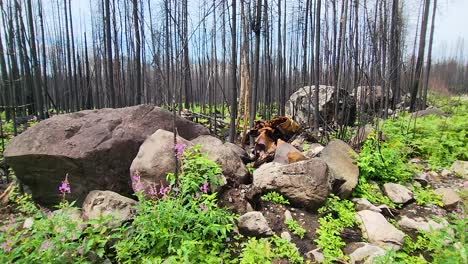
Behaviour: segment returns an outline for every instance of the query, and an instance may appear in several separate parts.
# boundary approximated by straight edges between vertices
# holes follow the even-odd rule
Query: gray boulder
[[[413,199],[413,195],[411,191],[407,188],[406,187],[399,184],[393,183],[385,183],[383,186],[384,192],[390,199],[393,202],[399,204],[404,204],[408,202]]]
[[[386,249],[392,249],[396,250],[400,249],[404,242],[405,234],[401,231],[396,228],[386,220],[382,214],[372,211],[368,210],[358,211],[356,217],[357,221],[360,223],[360,227],[364,237],[371,243],[382,247]]]
[[[356,116],[355,103],[352,97],[348,96],[346,101],[339,100],[338,108],[340,113],[345,113],[345,115],[340,115],[333,121],[333,114],[336,100],[335,87],[331,86],[321,85],[319,87],[319,110],[320,114],[328,123],[335,122],[342,124],[346,123],[349,124],[353,124]],[[299,89],[291,95],[285,106],[285,115],[291,117],[297,122],[302,125],[305,124],[314,124],[314,99],[316,86],[306,86]],[[340,98],[349,94],[342,88],[338,89]],[[323,123],[321,119],[318,123]]]
[[[466,178],[468,177],[468,161],[463,161],[457,160],[452,164],[451,169],[455,174],[461,177]]]
[[[159,190],[161,183],[165,186],[169,185],[166,179],[167,173],[174,172],[175,170],[175,161],[176,159],[174,149],[174,137],[173,133],[165,130],[159,129],[144,141],[132,163],[130,169],[130,174],[132,178],[139,177],[139,181],[132,179],[133,183],[132,186],[135,192],[139,190],[144,190],[148,193],[153,188]],[[177,138],[177,144],[182,144],[186,147],[192,146],[192,143],[179,136]]]
[[[427,116],[431,115],[435,115],[439,117],[445,117],[450,116],[441,110],[436,108],[427,108],[427,109],[414,112],[411,114],[411,118],[415,118],[418,117],[418,118]]]
[[[356,99],[357,107],[365,112],[374,112],[379,109],[380,109],[380,105],[385,103],[386,97],[390,101],[393,95],[392,90],[387,87],[387,91],[381,86],[358,86],[357,89]]]
[[[318,156],[325,147],[318,143],[312,143],[308,149],[302,153],[306,158],[310,159],[315,157]]]
[[[60,183],[67,173],[71,188],[71,193],[66,196],[70,201],[77,200],[77,205],[81,205],[89,191],[98,189],[109,190],[126,195],[132,193],[129,171],[130,166],[144,140],[158,129],[172,130],[173,122],[172,113],[161,108],[148,105],[139,105],[131,107],[115,109],[109,109],[87,110],[69,114],[58,115],[46,120],[42,121],[11,140],[4,153],[7,162],[14,170],[18,178],[31,189],[33,199],[42,205],[50,207],[60,202],[61,196],[57,190]],[[176,117],[176,124],[179,133],[183,138],[191,139],[204,134],[209,134],[208,129],[182,118]]]
[[[453,190],[449,188],[439,188],[434,191],[434,192],[442,196],[442,201],[444,205],[444,208],[446,208],[450,209],[456,207],[460,202],[461,204],[462,200],[458,194]]]
[[[427,220],[421,217],[418,217],[413,219],[403,215],[399,221],[398,220],[399,227],[400,225],[403,230],[414,231],[420,231],[431,232],[431,231],[444,228],[446,224],[436,222],[431,219]]]
[[[138,202],[134,200],[123,196],[111,191],[106,191],[94,190],[89,193],[85,200],[83,204],[82,214],[85,219],[89,220],[93,219],[97,219],[111,215],[112,219],[107,224],[111,227],[118,227],[123,221],[128,220],[131,216],[133,212],[133,208]]]
[[[273,235],[273,232],[269,226],[267,221],[261,212],[256,211],[252,211],[245,214],[239,217],[238,223],[238,227],[240,232],[245,235],[252,236],[266,236]]]
[[[262,192],[271,191],[277,191],[283,195],[295,206],[315,209],[321,206],[325,201],[331,190],[328,170],[326,164],[320,159],[315,158],[310,160],[300,161],[295,163],[284,165],[272,162],[263,165],[253,172],[253,185]]]
[[[380,256],[386,255],[386,251],[380,247],[363,242],[357,242],[356,243],[352,243],[346,247],[353,248],[355,249],[349,254],[349,259],[351,264],[358,263],[372,263],[373,258]]]
[[[359,175],[359,167],[354,162],[354,158],[358,155],[346,143],[337,139],[333,139],[322,151],[320,157],[327,164],[334,182],[333,185],[333,192],[337,194],[341,198],[348,198],[357,184]]]
[[[212,160],[219,164],[223,170],[223,174],[226,178],[229,184],[236,185],[243,183],[248,183],[249,177],[249,172],[247,168],[239,156],[232,150],[232,146],[227,146],[220,140],[212,136],[204,135],[191,140],[192,145],[201,145],[201,151],[207,153],[208,159]]]

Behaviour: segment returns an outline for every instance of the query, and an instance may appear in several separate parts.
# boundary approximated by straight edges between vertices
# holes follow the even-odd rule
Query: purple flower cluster
[[[131,177],[132,185],[134,191],[137,192],[144,190],[144,187],[142,183],[141,182],[140,175],[139,177],[138,173]]]
[[[41,252],[46,250],[52,246],[52,243],[50,241],[47,241],[43,242],[39,250]]]
[[[71,189],[68,181],[68,173],[65,177],[65,178],[61,183],[59,187],[59,192],[63,195],[65,195],[67,193],[71,193]]]
[[[184,153],[185,147],[185,145],[178,143],[174,145],[175,155],[176,158],[178,159],[182,158]]]
[[[200,191],[205,194],[209,193],[208,192],[208,185],[206,182],[204,183],[203,184],[200,188]]]
[[[7,241],[2,243],[1,246],[2,250],[6,253],[9,253],[12,249],[12,242],[9,238]]]

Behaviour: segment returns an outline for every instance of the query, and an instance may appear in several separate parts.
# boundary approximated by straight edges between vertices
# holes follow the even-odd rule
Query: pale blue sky
[[[434,59],[453,56],[457,46],[461,43],[464,51],[464,58],[468,59],[468,0],[438,0],[438,10],[436,20],[436,24],[433,51],[433,55]],[[405,12],[408,12],[408,32],[407,41],[412,44],[412,40],[414,37],[415,22],[416,24],[418,10],[421,0],[401,0],[405,6]],[[72,4],[75,21],[77,21],[75,31],[80,31],[78,24],[80,20],[89,19],[90,15],[90,8],[89,0],[73,0]],[[189,1],[189,5],[200,6],[203,0]],[[196,15],[192,21],[198,23]],[[194,9],[194,12],[199,11]]]

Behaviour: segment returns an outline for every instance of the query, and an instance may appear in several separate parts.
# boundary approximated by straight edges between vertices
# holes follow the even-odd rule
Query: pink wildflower
[[[185,149],[185,145],[178,143],[174,145],[175,154],[176,158],[180,159],[183,155]]]
[[[77,251],[79,255],[82,255],[83,253],[83,247],[81,246],[79,247],[78,247]]]
[[[140,176],[137,174],[136,174],[131,177],[132,182],[132,186],[135,192],[142,191],[144,188],[143,184],[141,182]]]
[[[204,204],[203,203],[200,207],[200,210],[204,212],[208,211],[208,209],[206,205]]]
[[[68,181],[68,174],[64,177],[66,178],[62,181],[60,186],[59,187],[59,192],[63,195],[65,195],[67,193],[71,193],[71,189]]]
[[[203,191],[201,192],[205,194],[208,193],[208,185],[206,182],[204,183],[203,184],[200,188],[200,191]]]
[[[50,241],[46,241],[44,242],[43,242],[39,250],[41,252],[48,249],[48,248],[52,246],[52,243]]]
[[[3,242],[1,245],[2,250],[6,253],[8,253],[12,250],[12,246],[11,245],[12,241],[11,240],[7,240],[7,242]]]

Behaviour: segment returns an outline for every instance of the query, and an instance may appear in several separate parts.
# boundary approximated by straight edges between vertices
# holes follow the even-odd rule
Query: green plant
[[[285,205],[289,205],[290,203],[284,196],[277,192],[273,191],[265,194],[261,197],[262,200],[267,201],[273,202],[273,203]]]
[[[15,194],[12,199],[16,202],[19,210],[18,214],[3,221],[2,226],[2,232],[0,232],[0,263],[90,263],[93,261],[102,261],[107,257],[112,258],[111,253],[105,251],[107,243],[112,239],[117,238],[116,234],[107,228],[110,217],[89,221],[83,221],[71,218],[71,216],[77,209],[72,203],[62,202],[54,213],[47,214],[41,211],[33,204],[28,195],[21,195]],[[32,222],[32,228],[22,228],[23,224],[26,219]]]
[[[408,236],[405,237],[405,241],[403,249],[399,251],[388,251],[386,255],[378,258],[374,259],[374,263],[428,263],[428,261],[432,263],[468,263],[468,248],[466,238],[466,227],[468,223],[464,209],[460,208],[449,216],[449,225],[443,228],[435,230],[430,230],[429,232],[421,231],[420,230],[415,242]],[[426,260],[419,255],[423,253],[430,258]]]
[[[412,176],[412,172],[406,164],[405,162],[407,158],[409,150],[402,140],[402,135],[400,134],[385,133],[386,139],[385,141],[379,140],[376,134],[371,133],[366,140],[357,160],[360,171],[360,175],[367,180],[374,180],[384,182],[407,182]],[[396,128],[392,125],[395,123],[389,120],[386,124],[389,131],[393,131]]]
[[[319,248],[322,250],[326,263],[331,263],[338,260],[346,260],[347,258],[340,249],[345,246],[345,242],[341,239],[340,234],[343,230],[345,228],[354,226],[355,222],[355,214],[354,205],[351,201],[345,200],[340,200],[337,196],[331,195],[327,200],[324,206],[317,211],[322,215],[319,219],[319,227],[317,230],[318,238],[314,240]]]
[[[303,239],[306,233],[306,230],[296,221],[292,219],[288,219],[290,220],[286,220],[285,223],[288,229],[294,234],[298,236],[302,239]]]
[[[441,207],[443,206],[442,197],[442,196],[434,192],[430,187],[431,186],[427,186],[423,189],[419,183],[415,183],[413,186],[412,191],[417,204],[425,206],[426,205],[433,204]]]
[[[287,259],[291,263],[303,263],[304,261],[294,244],[278,237],[274,236],[270,238],[259,238],[261,239],[254,238],[250,238],[247,242],[243,244],[244,247],[239,257],[241,264],[271,263],[272,261],[282,259]]]
[[[125,226],[121,229],[124,238],[115,245],[117,253],[117,258],[120,263],[135,263],[162,260],[181,262],[204,262],[210,259],[214,262],[220,262],[226,253],[224,242],[233,227],[234,216],[225,210],[217,207],[216,200],[216,193],[208,194],[208,183],[215,188],[220,182],[219,176],[221,172],[219,165],[207,159],[205,155],[200,154],[199,147],[195,147],[186,151],[181,159],[182,165],[178,180],[177,188],[157,200],[148,199],[141,191],[137,194],[140,201],[136,209],[136,214],[133,219],[133,223]],[[177,184],[175,176],[171,173],[168,177],[173,184]]]
[[[396,206],[388,197],[382,194],[378,186],[379,185],[369,183],[363,176],[359,176],[358,180],[358,184],[353,192],[353,197],[359,197],[367,199],[367,200],[373,204],[384,204],[390,207],[391,208],[395,208]]]

